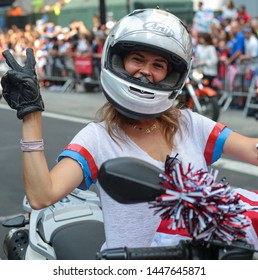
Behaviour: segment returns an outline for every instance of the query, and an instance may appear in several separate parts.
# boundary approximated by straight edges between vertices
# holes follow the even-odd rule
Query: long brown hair
[[[112,139],[116,142],[117,139],[121,140],[126,143],[126,139],[121,136],[115,128],[116,126],[121,127],[125,123],[131,123],[135,121],[123,115],[115,109],[115,108],[111,103],[107,102],[101,107],[97,113],[101,121],[106,121],[106,128],[108,133]],[[172,107],[166,111],[158,117],[157,116],[157,120],[161,125],[167,142],[173,149],[174,145],[174,137],[177,132],[179,132],[181,137],[182,135],[179,123],[179,118],[181,115],[180,109]]]

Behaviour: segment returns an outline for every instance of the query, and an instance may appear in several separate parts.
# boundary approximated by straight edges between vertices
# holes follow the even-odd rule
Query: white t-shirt
[[[89,48],[87,44],[87,40],[85,39],[80,39],[78,40],[77,51],[81,52],[85,52],[89,51]]]
[[[236,18],[237,16],[237,9],[233,8],[234,9],[229,9],[228,7],[224,5],[223,7],[222,5],[222,15],[223,19],[230,19],[232,20]]]
[[[248,55],[252,56],[253,58],[258,57],[258,39],[253,35],[252,34],[250,38],[245,40],[245,54]]]
[[[63,151],[57,160],[61,160],[64,157],[70,157],[78,161],[82,166],[88,188],[92,182],[96,184],[100,192],[100,196],[103,212],[107,247],[111,248],[124,246],[133,247],[143,247],[153,245],[160,245],[153,239],[161,221],[160,217],[154,214],[154,210],[149,208],[148,204],[144,203],[125,205],[117,202],[107,195],[100,185],[97,179],[97,173],[102,163],[109,159],[121,157],[134,157],[148,162],[163,170],[164,170],[164,162],[155,160],[138,146],[129,137],[127,144],[117,139],[118,143],[114,142],[106,131],[104,122],[100,123],[90,123],[86,126],[76,135],[68,146]],[[175,143],[176,147],[171,152],[170,156],[175,156],[178,152],[178,158],[183,164],[185,168],[192,162],[196,170],[201,168],[207,171],[207,166],[215,161],[221,156],[224,143],[231,131],[223,125],[203,116],[188,110],[182,110],[182,115],[180,118],[180,123],[183,134],[182,140],[178,133],[175,137]],[[118,128],[120,133],[125,133]]]
[[[215,47],[212,45],[199,45],[196,49],[195,57],[196,61],[195,60],[196,63],[201,62],[205,62],[205,65],[200,67],[199,67],[203,72],[206,75],[213,76],[217,76],[218,74],[218,56]]]

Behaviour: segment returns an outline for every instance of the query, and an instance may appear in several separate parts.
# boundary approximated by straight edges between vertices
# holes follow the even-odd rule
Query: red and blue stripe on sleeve
[[[80,145],[76,144],[68,144],[59,156],[58,161],[65,157],[69,157],[77,161],[81,166],[84,174],[86,186],[88,188],[92,185],[90,184],[96,183],[98,173],[98,169],[96,164],[95,163],[94,159],[87,149],[86,149]]]
[[[223,151],[223,147],[226,140],[229,135],[232,131],[224,125],[220,123],[217,123],[211,132],[207,141],[204,153],[205,158],[208,165],[212,164],[220,158]]]

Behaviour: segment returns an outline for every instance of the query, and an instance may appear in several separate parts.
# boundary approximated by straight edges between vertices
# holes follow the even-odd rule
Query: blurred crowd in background
[[[193,23],[191,27],[194,49],[195,47],[193,65],[201,68],[204,74],[209,81],[211,86],[217,89],[224,90],[228,92],[232,92],[236,91],[244,94],[239,94],[235,106],[239,108],[244,108],[246,99],[245,92],[248,92],[252,81],[258,76],[258,16],[251,18],[244,4],[236,8],[233,1],[227,0],[224,6],[222,6],[221,14],[217,17],[209,17],[209,13],[203,12],[203,5],[200,1],[198,9],[193,19]],[[258,88],[258,83],[255,87]]]
[[[0,37],[0,53],[3,50],[8,48],[17,58],[22,64],[25,53],[25,49],[29,47],[34,49],[36,60],[37,58],[37,70],[39,77],[47,76],[50,77],[70,77],[74,76],[77,69],[75,63],[76,58],[80,58],[78,69],[78,72],[82,71],[79,66],[83,64],[84,60],[88,69],[84,71],[95,79],[99,78],[101,54],[107,31],[100,29],[95,31],[87,29],[83,22],[79,21],[72,21],[68,27],[57,26],[50,22],[42,23],[35,25],[27,24],[23,30],[14,26],[5,32],[1,32]],[[0,58],[3,62],[3,57]]]
[[[215,17],[213,13],[204,9],[202,2],[199,2],[198,10],[195,13],[192,22],[187,24],[192,35],[194,50],[194,55],[193,66],[200,68],[209,81],[212,87],[218,87],[222,88],[227,86],[229,90],[233,90],[233,87],[241,87],[241,90],[248,90],[252,77],[258,73],[257,69],[258,47],[258,16],[251,18],[244,4],[236,8],[233,1],[226,1],[224,6],[222,7],[220,15]],[[89,30],[83,22],[74,20],[67,27],[57,26],[50,22],[44,22],[40,21],[36,25],[27,24],[23,30],[14,25],[5,32],[1,31],[0,36],[0,53],[7,48],[11,50],[16,57],[22,61],[26,47],[34,48],[37,61],[37,71],[43,86],[49,86],[48,77],[75,77],[77,82],[90,76],[93,80],[99,80],[101,55],[104,43],[110,28],[106,26],[101,26],[95,30]],[[241,79],[237,82],[236,78],[240,71],[242,74]],[[239,106],[241,107],[244,101],[239,99]],[[226,77],[229,72],[231,77]],[[1,56],[0,61],[4,62]]]

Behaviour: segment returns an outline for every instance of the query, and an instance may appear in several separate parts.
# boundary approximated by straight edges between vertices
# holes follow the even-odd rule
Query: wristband
[[[42,151],[44,150],[44,143],[43,139],[34,141],[24,141],[21,139],[20,141],[21,149],[23,152],[27,152]]]

